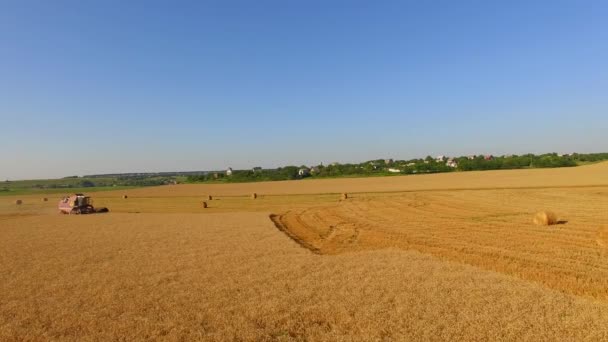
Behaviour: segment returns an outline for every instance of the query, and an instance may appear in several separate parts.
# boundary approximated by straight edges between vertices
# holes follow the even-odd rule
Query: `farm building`
[[[262,167],[253,167],[252,170],[254,172],[258,172],[262,171]]]
[[[448,159],[448,160],[446,164],[446,166],[454,168],[456,168],[458,165],[457,161],[453,158],[452,158]]]
[[[306,168],[300,168],[298,171],[298,175],[301,177],[305,177],[310,175],[310,169]]]
[[[400,173],[401,171],[401,170],[394,168],[388,168],[388,171],[392,173]]]
[[[441,156],[437,156],[436,159],[437,162],[445,162],[447,158],[445,157],[447,156],[439,155]]]
[[[316,174],[320,172],[320,168],[317,166],[312,167],[310,169],[310,173],[312,174]]]
[[[233,173],[233,171],[231,167],[229,167],[226,172],[227,177],[228,176],[231,176]]]
[[[492,160],[495,158],[491,155],[485,155],[484,158],[484,160]]]

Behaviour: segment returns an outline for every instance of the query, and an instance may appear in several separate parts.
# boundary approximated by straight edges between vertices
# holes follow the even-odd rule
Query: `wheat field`
[[[604,240],[608,219],[608,163],[563,169],[474,172],[398,177],[213,185],[179,185],[94,193],[95,205],[110,207],[110,214],[74,216],[56,214],[56,195],[44,203],[38,196],[0,197],[0,340],[64,340],[83,341],[134,340],[277,341],[504,340],[593,341],[608,340],[608,251]],[[557,213],[559,225],[535,226],[531,220],[540,209]],[[348,200],[341,200],[342,193],[348,193]],[[254,192],[260,195],[254,200],[249,197]]]

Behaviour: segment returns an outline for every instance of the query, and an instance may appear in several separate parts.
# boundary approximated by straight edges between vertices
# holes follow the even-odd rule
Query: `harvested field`
[[[95,206],[111,208],[109,214],[81,216],[57,215],[56,206],[60,196],[47,195],[49,202],[40,201],[40,194],[20,197],[24,204],[15,206],[16,198],[0,197],[0,340],[127,340],[142,339],[201,340],[608,340],[608,263],[605,232],[608,225],[608,163],[573,168],[448,174],[423,176],[219,185],[182,185],[129,190],[129,200],[123,200],[124,191],[93,193]],[[552,226],[537,226],[531,220],[541,210],[555,211],[560,222]],[[209,193],[215,194],[207,209],[200,204]],[[348,200],[342,201],[340,193],[348,193]]]
[[[548,339],[607,339],[608,304],[559,293],[526,281],[454,262],[446,262],[414,251],[388,250],[328,256],[315,255],[300,247],[274,228],[266,215],[260,213],[236,214],[110,214],[106,215],[34,217],[15,220],[2,228],[0,268],[4,278],[0,285],[0,339],[113,340],[117,339],[290,340],[472,339],[483,340]]]
[[[602,248],[597,243],[598,221],[608,222],[608,200],[597,190],[608,191],[608,187],[593,189],[478,190],[393,194],[374,194],[360,195],[344,202],[288,211],[274,218],[280,226],[319,254],[335,254],[391,247],[422,252],[442,259],[464,263],[528,280],[565,293],[590,297],[608,301],[608,259],[602,256]],[[547,205],[557,210],[568,221],[551,227],[534,225],[531,219],[538,208]]]
[[[602,247],[608,247],[608,226],[603,226],[599,228],[596,241],[599,246]]]

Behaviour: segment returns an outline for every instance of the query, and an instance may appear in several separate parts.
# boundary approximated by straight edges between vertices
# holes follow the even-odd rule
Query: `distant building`
[[[441,155],[439,156],[437,156],[436,159],[437,162],[442,162],[446,161],[447,158],[445,156]]]
[[[495,158],[491,155],[485,155],[484,158],[484,160],[492,160]]]
[[[454,168],[456,168],[458,165],[457,161],[453,158],[451,158],[446,162],[446,166]]]
[[[414,166],[417,164],[413,162],[410,163],[409,163],[405,166],[412,167],[410,166]]]
[[[401,170],[393,168],[388,168],[388,171],[392,173],[400,173],[401,171]]]
[[[476,157],[476,155],[469,155],[467,158],[470,160],[474,160]]]
[[[384,161],[386,165],[392,164],[393,163],[393,159],[385,159]]]
[[[258,172],[262,171],[262,167],[253,167],[252,170],[254,172]]]
[[[229,176],[231,176],[233,173],[233,171],[231,167],[229,167],[226,171],[226,175]]]
[[[310,169],[306,168],[300,168],[298,171],[298,175],[302,177],[305,177],[310,175]]]
[[[310,169],[310,173],[312,174],[316,174],[320,172],[320,168],[317,166],[312,167]]]

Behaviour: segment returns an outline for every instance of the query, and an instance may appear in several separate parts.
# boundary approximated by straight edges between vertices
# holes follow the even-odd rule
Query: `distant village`
[[[435,172],[445,172],[449,170],[458,170],[459,165],[467,164],[469,169],[474,168],[475,161],[486,162],[485,165],[492,166],[488,163],[496,160],[517,159],[524,162],[516,163],[494,163],[500,166],[507,166],[497,168],[514,168],[535,167],[535,160],[541,161],[537,167],[541,167],[575,166],[575,158],[580,154],[574,153],[569,153],[561,154],[553,153],[539,156],[531,154],[521,156],[517,156],[512,154],[496,157],[492,155],[472,155],[457,157],[453,157],[442,155],[434,157],[427,157],[423,159],[401,160],[386,159],[369,161],[358,164],[342,164],[335,162],[325,166],[322,163],[316,166],[301,166],[297,168],[297,177],[303,178],[322,174],[325,169],[330,168],[353,168],[361,170],[371,171],[377,173],[402,174],[430,173]],[[249,172],[255,174],[265,171],[270,172],[279,170],[282,168],[266,169],[258,166],[252,168]],[[236,172],[232,167],[228,167],[223,174],[228,177],[233,176]],[[222,174],[218,172],[213,173],[214,178],[221,178]],[[543,165],[543,157],[547,166]],[[552,161],[547,163],[546,160]],[[557,158],[558,162],[554,162]]]
[[[124,173],[85,175],[80,178],[107,178],[130,179],[164,178],[163,184],[176,184],[178,179],[188,179],[192,181],[220,179],[231,177],[237,178],[245,176],[267,175],[285,170],[285,175],[288,179],[303,178],[314,176],[327,176],[379,174],[408,174],[497,169],[575,166],[578,162],[608,160],[608,153],[593,153],[589,154],[577,153],[549,153],[540,155],[531,154],[519,155],[510,154],[499,156],[485,154],[454,157],[443,155],[407,160],[395,160],[391,158],[372,160],[361,163],[342,163],[334,162],[326,165],[322,163],[312,166],[289,166],[274,168],[265,168],[258,166],[247,169],[236,170],[229,166],[223,171],[189,171]]]

